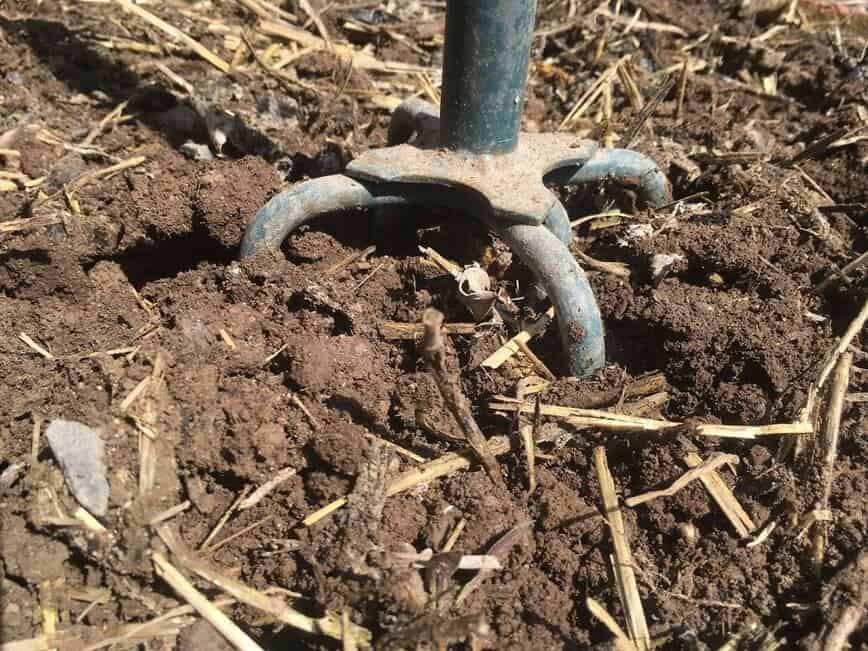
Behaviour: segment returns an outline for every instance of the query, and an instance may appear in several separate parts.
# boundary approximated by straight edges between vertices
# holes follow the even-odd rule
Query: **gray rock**
[[[180,146],[179,151],[186,157],[195,161],[210,161],[214,159],[214,156],[209,146],[205,144],[200,144],[192,141],[188,141]]]
[[[104,516],[108,506],[109,490],[104,459],[104,442],[96,431],[85,425],[77,422],[58,419],[51,422],[46,432],[46,438],[60,466],[70,490],[78,502],[87,510],[97,516]]]

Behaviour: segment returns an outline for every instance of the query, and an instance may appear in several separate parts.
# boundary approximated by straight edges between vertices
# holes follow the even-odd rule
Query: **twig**
[[[339,57],[351,60],[354,68],[397,73],[411,73],[428,72],[430,68],[393,61],[382,61],[366,52],[356,50],[349,46],[333,42],[333,50]],[[322,39],[300,28],[281,23],[265,20],[258,25],[258,31],[268,36],[279,37],[297,43],[303,47],[321,50],[329,50],[328,44]]]
[[[753,522],[720,476],[715,470],[701,476],[700,479],[707,490],[736,530],[742,538],[748,537],[755,527]],[[684,460],[688,467],[695,468],[703,463],[702,459],[694,453],[689,453]]]
[[[157,574],[167,583],[219,632],[239,651],[264,651],[260,647],[188,581],[160,552],[154,552],[152,558]]]
[[[660,497],[668,497],[677,493],[693,481],[700,478],[705,474],[713,471],[725,464],[739,464],[739,456],[732,454],[714,454],[699,465],[686,472],[665,489],[651,491],[625,499],[625,504],[631,508]]]
[[[270,514],[215,543],[203,551],[204,553],[209,555],[214,553],[219,549],[234,540],[257,528],[275,516],[274,514]]]
[[[662,432],[685,426],[680,422],[638,417],[595,409],[586,409],[544,404],[540,406],[542,415],[562,419],[575,426],[591,426],[606,431],[618,431],[622,432],[637,431]],[[728,438],[751,439],[767,436],[808,433],[812,431],[811,423],[797,422],[756,426],[733,426],[710,424],[695,425],[695,433],[702,436]],[[497,400],[488,404],[488,408],[497,411],[531,413],[535,406],[520,403],[506,396],[496,396]]]
[[[470,405],[460,386],[460,381],[457,375],[449,372],[446,365],[446,356],[442,328],[443,314],[435,309],[429,308],[423,313],[422,322],[425,329],[422,348],[423,356],[427,363],[429,372],[435,381],[446,405],[461,428],[468,442],[478,456],[488,475],[495,484],[504,485],[498,462],[488,449],[488,444],[471,412]]]
[[[454,547],[460,535],[463,531],[467,523],[466,518],[461,518],[444,545],[441,551],[444,553],[450,552]]]
[[[353,288],[353,292],[357,292],[364,285],[370,280],[384,267],[388,260],[383,260]]]
[[[574,124],[587,110],[603,92],[604,88],[611,78],[615,76],[619,67],[629,60],[631,55],[626,55],[619,59],[603,72],[585,93],[580,98],[564,118],[559,126],[559,130],[563,130],[568,128]]]
[[[236,350],[237,346],[228,331],[223,328],[220,328],[218,333],[221,338],[226,346],[231,350]]]
[[[825,449],[824,460],[824,488],[823,499],[824,507],[828,505],[831,489],[831,484],[834,473],[834,465],[837,459],[840,428],[846,394],[849,384],[850,375],[853,359],[853,353],[846,352],[841,355],[835,368],[833,381],[830,387],[825,423],[824,436],[824,445]]]
[[[371,440],[377,441],[377,443],[383,445],[392,449],[399,454],[408,458],[418,463],[423,463],[427,461],[427,459],[391,441],[382,438],[372,433],[368,432],[364,436]]]
[[[819,284],[812,290],[816,293],[821,293],[834,282],[835,278],[838,277],[849,283],[848,274],[857,269],[868,261],[868,251],[866,251],[840,269],[841,270],[834,270]]]
[[[824,364],[816,380],[809,388],[805,407],[802,409],[800,419],[806,423],[810,424],[811,428],[807,433],[814,432],[813,424],[816,418],[815,412],[819,396],[822,389],[841,355],[846,351],[855,337],[861,330],[868,318],[868,298],[859,313],[836,343],[827,353],[824,359]]]
[[[161,62],[155,62],[154,67],[165,76],[174,84],[183,90],[188,95],[194,95],[194,87],[189,82],[173,71],[166,65]]]
[[[511,549],[518,541],[520,535],[532,528],[533,521],[525,521],[513,527],[497,539],[488,550],[487,554],[503,562]],[[455,607],[460,606],[466,599],[494,570],[492,569],[481,569],[468,583],[464,585],[455,600]]]
[[[854,648],[849,645],[848,639],[857,629],[862,619],[868,611],[865,595],[866,589],[864,585],[860,589],[863,595],[860,600],[861,603],[851,605],[845,608],[826,637],[822,647],[822,651],[842,651],[848,648]]]
[[[50,216],[41,216],[17,219],[0,222],[0,235],[6,235],[20,232],[32,229],[54,225],[63,223],[62,219],[54,215]]]
[[[107,530],[94,516],[82,507],[78,506],[75,510],[72,515],[77,520],[83,524],[85,528],[94,533],[101,534],[106,534]]]
[[[687,82],[689,70],[689,56],[685,56],[683,67],[680,74],[678,83],[679,85],[678,98],[674,117],[675,123],[679,122],[681,118],[686,91]]]
[[[619,507],[613,479],[608,466],[605,447],[597,446],[593,453],[595,468],[599,483],[606,517],[611,535],[615,554],[614,571],[623,608],[626,614],[630,638],[639,651],[650,649],[650,637],[633,568],[633,562],[622,514]]]
[[[576,251],[576,256],[586,267],[607,273],[622,278],[630,278],[631,272],[629,266],[624,263],[611,261],[604,261],[593,258],[580,251]]]
[[[758,533],[756,537],[745,545],[746,548],[752,548],[760,545],[768,539],[771,534],[776,528],[778,523],[774,520],[772,520]]]
[[[461,266],[444,257],[434,249],[430,247],[419,246],[419,251],[428,258],[436,265],[446,272],[456,278],[461,274],[462,270]]]
[[[533,426],[530,424],[524,424],[519,427],[519,431],[523,445],[525,450],[526,460],[528,467],[528,494],[533,493],[536,487],[535,456],[535,444],[533,436]]]
[[[123,119],[123,112],[130,100],[125,100],[118,105],[111,111],[96,125],[95,125],[83,140],[78,145],[86,147],[92,145],[97,138],[101,135],[108,125],[114,122],[120,123]]]
[[[41,428],[43,420],[42,416],[38,415],[34,415],[33,420],[33,425],[31,435],[31,444],[30,465],[31,473],[38,463],[38,457],[40,449],[41,433]]]
[[[325,25],[318,11],[310,4],[309,0],[298,0],[298,7],[308,15],[315,25],[318,32],[327,45],[329,49],[333,48],[332,42]]]

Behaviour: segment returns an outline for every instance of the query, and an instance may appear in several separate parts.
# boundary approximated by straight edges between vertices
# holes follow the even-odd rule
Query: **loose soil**
[[[226,76],[111,3],[0,3],[0,168],[44,180],[38,190],[0,191],[0,472],[22,464],[19,478],[2,484],[2,640],[41,636],[47,607],[58,610],[57,630],[71,632],[59,648],[78,649],[119,625],[153,620],[181,602],[153,570],[149,551],[162,548],[150,519],[178,503],[191,504],[165,524],[185,548],[198,549],[236,499],[290,466],[296,473],[223,526],[215,542],[240,534],[206,555],[218,570],[259,589],[278,588],[302,595],[292,605],[310,616],[337,611],[371,630],[382,648],[476,648],[532,649],[605,647],[613,637],[585,607],[591,596],[626,626],[610,562],[612,548],[590,452],[604,444],[618,491],[623,497],[667,486],[685,471],[684,454],[734,453],[742,463],[720,473],[759,529],[777,523],[765,542],[746,546],[698,481],[672,496],[623,510],[650,632],[664,649],[717,648],[738,634],[743,649],[778,639],[785,648],[818,648],[849,606],[867,600],[863,552],[868,544],[868,357],[859,336],[828,507],[833,515],[820,573],[811,566],[812,540],[797,524],[821,503],[820,437],[805,436],[796,458],[778,436],[749,440],[609,433],[544,422],[555,443],[541,446],[536,490],[527,494],[527,468],[513,421],[485,408],[495,394],[511,394],[532,368],[520,354],[494,372],[479,366],[516,328],[482,324],[473,336],[450,336],[450,358],[486,436],[514,434],[516,450],[500,457],[507,489],[496,487],[478,465],[383,500],[370,481],[417,465],[376,441],[391,442],[429,459],[462,447],[460,433],[425,370],[415,342],[385,339],[382,321],[416,322],[433,305],[452,322],[470,321],[452,280],[418,253],[423,244],[460,263],[486,265],[502,291],[519,297],[529,277],[516,261],[504,269],[501,245],[481,227],[452,215],[406,212],[386,221],[356,214],[322,220],[293,234],[279,254],[238,262],[239,239],[259,207],[291,183],[338,171],[364,148],[384,145],[389,114],[369,98],[377,92],[402,98],[417,89],[419,78],[349,68],[327,53],[305,54],[284,69],[289,83],[264,73],[244,50],[226,49],[235,28],[256,26],[241,2],[144,5],[241,68]],[[799,156],[812,143],[865,133],[868,103],[865,39],[846,29],[836,39],[830,17],[801,15],[801,26],[784,22],[784,12],[740,12],[738,2],[624,1],[620,15],[671,26],[669,31],[567,16],[569,3],[541,2],[525,118],[527,130],[554,131],[579,97],[619,57],[632,53],[633,71],[646,102],[687,50],[707,67],[690,74],[680,116],[677,83],[638,132],[633,147],[655,158],[672,181],[675,203],[656,211],[636,204],[628,189],[584,187],[562,194],[572,219],[618,207],[632,216],[578,226],[573,248],[597,259],[626,263],[631,278],[588,270],[607,328],[608,367],[589,379],[565,377],[554,326],[530,346],[560,378],[540,396],[545,404],[622,410],[635,402],[624,390],[646,373],[663,373],[669,400],[646,416],[701,422],[755,425],[796,420],[827,353],[866,301],[865,268],[816,292],[815,287],[868,246],[868,142],[861,140]],[[380,58],[439,68],[443,10],[409,2],[390,13],[347,2],[319,3],[327,31]],[[34,430],[57,416],[97,427],[105,441],[111,498],[104,536],[64,523],[76,506],[45,443],[31,456]],[[460,520],[467,521],[454,551],[480,555],[512,527],[531,521],[496,571],[456,609],[437,610],[437,595],[466,583],[473,573],[432,575],[395,560],[396,552],[441,548]],[[341,643],[281,627],[257,611],[236,604],[225,612],[265,648],[334,649]],[[594,120],[599,104],[574,126],[578,134],[595,138],[626,133],[637,117],[621,86],[614,87],[612,120]],[[210,144],[201,106],[221,109],[226,142],[219,160],[192,160],[179,151],[185,142]],[[174,636],[141,643],[141,648],[220,649],[224,641],[201,619]],[[145,163],[63,194],[81,175],[136,156]],[[140,449],[148,433],[159,458],[150,489],[140,490]],[[309,528],[301,521],[313,511],[352,492],[351,506]],[[127,100],[126,119],[99,132],[89,148],[76,147],[115,106]],[[188,100],[156,67],[159,62],[190,82],[198,98]],[[161,363],[163,376],[125,410],[121,403]],[[652,277],[652,260],[659,254],[678,256],[664,277]],[[373,244],[377,250],[333,273],[329,269]],[[521,302],[516,317],[529,320],[546,307]],[[868,644],[865,620],[849,640],[855,649]],[[51,358],[23,343],[20,333],[31,337]],[[2,231],[16,219],[31,219],[28,227]],[[210,598],[220,592],[189,575]],[[150,53],[120,47],[146,43]]]

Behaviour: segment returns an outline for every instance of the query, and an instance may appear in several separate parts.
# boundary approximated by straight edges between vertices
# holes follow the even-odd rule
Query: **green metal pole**
[[[537,0],[448,0],[445,36],[441,114],[441,144],[448,149],[476,154],[494,154],[510,152],[516,147],[522,114]]]

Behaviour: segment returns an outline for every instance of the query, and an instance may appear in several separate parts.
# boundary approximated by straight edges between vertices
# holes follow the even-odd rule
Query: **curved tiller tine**
[[[566,186],[607,180],[638,185],[642,201],[653,207],[663,206],[669,200],[671,192],[668,180],[654,160],[638,152],[627,149],[600,149],[588,160],[577,168],[565,167],[555,170],[546,175],[545,182]]]
[[[564,243],[546,227],[493,222],[488,225],[496,232],[533,272],[548,294],[554,307],[562,346],[567,358],[570,374],[579,377],[587,376],[605,365],[605,346],[602,318],[593,293],[587,278]]]
[[[262,207],[248,226],[241,244],[240,258],[248,258],[268,248],[276,249],[298,227],[320,216],[355,209],[372,209],[389,205],[410,204],[410,199],[389,194],[379,194],[374,191],[375,184],[370,184],[341,175],[331,175],[300,183],[274,197]]]

